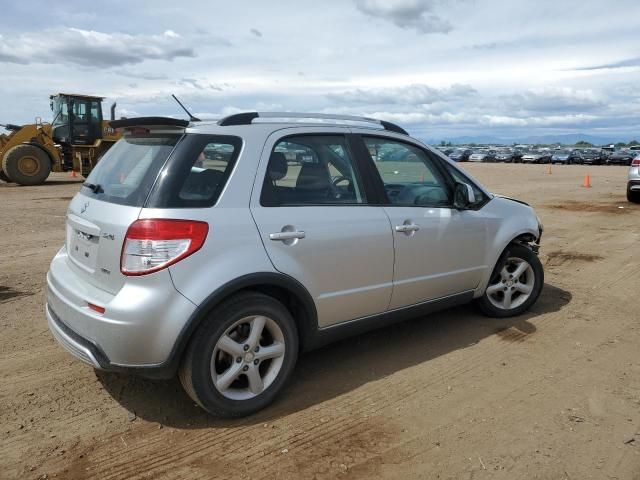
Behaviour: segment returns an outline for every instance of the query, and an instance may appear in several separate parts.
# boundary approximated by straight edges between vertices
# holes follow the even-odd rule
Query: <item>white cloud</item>
[[[146,60],[173,60],[179,57],[195,57],[195,51],[174,31],[168,30],[161,34],[143,35],[134,35],[122,33],[107,33],[77,28],[58,28],[37,32],[26,32],[10,38],[0,37],[0,62],[25,64],[32,63],[51,63],[74,64],[86,67],[110,67],[141,63]]]

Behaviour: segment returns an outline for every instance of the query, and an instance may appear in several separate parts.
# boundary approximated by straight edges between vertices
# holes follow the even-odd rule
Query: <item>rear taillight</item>
[[[200,221],[164,219],[146,219],[135,221],[128,229],[123,245],[121,257],[121,272],[125,275],[142,275],[158,271],[178,262],[201,248],[208,234],[208,224]]]
[[[637,158],[634,158],[631,164],[631,166],[638,167],[640,167],[640,157],[635,157]]]

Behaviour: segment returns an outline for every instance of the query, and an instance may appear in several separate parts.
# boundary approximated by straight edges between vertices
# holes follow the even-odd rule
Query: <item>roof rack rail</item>
[[[219,120],[217,124],[221,126],[244,125],[249,125],[257,118],[278,118],[282,119],[289,118],[312,119],[333,120],[351,121],[358,122],[372,123],[380,126],[387,130],[406,135],[409,133],[401,127],[393,123],[372,118],[347,115],[340,115],[317,113],[279,112],[244,112],[230,115]]]

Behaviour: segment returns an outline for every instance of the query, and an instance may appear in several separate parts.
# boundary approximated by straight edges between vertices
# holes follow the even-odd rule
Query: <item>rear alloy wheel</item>
[[[251,414],[269,405],[282,389],[294,369],[298,351],[298,341],[295,323],[288,310],[279,302],[273,298],[259,293],[247,292],[232,297],[211,313],[208,321],[195,333],[184,357],[180,371],[180,379],[187,393],[203,408],[214,415],[224,417],[237,417]]]
[[[51,171],[51,162],[47,153],[35,146],[26,144],[16,146],[9,150],[4,157],[2,164],[2,169],[11,180],[19,184],[28,186],[41,184],[46,180]]]
[[[508,317],[518,315],[527,310],[539,297],[544,281],[544,274],[542,265],[537,255],[528,248],[521,245],[510,245],[508,249],[508,256],[505,262],[494,270],[488,286],[483,296],[475,301],[483,313],[491,317]]]

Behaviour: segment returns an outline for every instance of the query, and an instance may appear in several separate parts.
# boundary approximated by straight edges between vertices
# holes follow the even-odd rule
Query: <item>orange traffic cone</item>
[[[588,173],[586,176],[585,174],[584,180],[582,186],[587,188],[591,188],[590,177],[590,176]]]
[[[72,178],[76,178],[77,176],[77,174],[75,170],[72,170],[71,172],[71,176]]]

